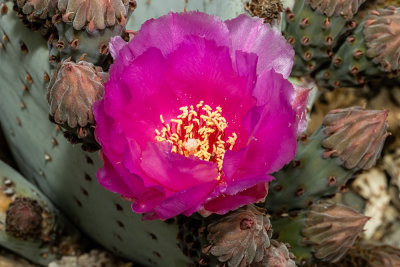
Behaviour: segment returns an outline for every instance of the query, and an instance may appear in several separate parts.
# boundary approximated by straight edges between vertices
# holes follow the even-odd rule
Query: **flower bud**
[[[308,1],[312,8],[330,17],[330,16],[334,15],[337,16],[341,15],[347,19],[352,19],[353,15],[357,13],[358,9],[365,0],[341,0],[343,1],[335,0],[308,0]]]
[[[320,202],[312,206],[305,219],[305,226],[302,231],[302,234],[306,237],[303,241],[305,245],[309,245],[313,246],[314,256],[318,259],[325,261],[336,262],[344,255],[353,244],[358,236],[362,231],[365,224],[369,219],[369,217],[363,215],[353,209],[343,205],[327,201],[323,202]]]
[[[400,70],[400,7],[389,6],[385,8],[372,11],[369,14],[364,25],[364,30],[363,30],[365,41],[367,48],[366,56],[372,57],[374,62],[380,64],[384,70],[388,72],[393,71]]]
[[[256,262],[260,262],[264,256],[264,250],[270,246],[270,238],[272,233],[270,221],[262,209],[251,206],[247,206],[236,211],[214,223],[210,224],[208,227],[208,234],[207,238],[211,245],[206,248],[204,252],[208,252],[217,257],[220,262],[227,262],[230,267],[242,266]]]
[[[113,26],[117,23],[123,26],[125,26],[128,14],[128,10],[133,10],[136,6],[136,1],[134,0],[125,1],[119,0],[107,0],[109,1],[101,0],[60,0],[58,3],[58,8],[62,13],[63,22],[72,22],[74,29],[79,30],[85,27],[90,32],[104,29],[108,26]]]
[[[50,106],[50,113],[54,118],[55,122],[60,124],[64,123],[73,128],[79,126],[83,127],[94,123],[92,108],[94,102],[98,100],[102,97],[104,90],[103,84],[107,78],[107,74],[103,72],[101,68],[85,61],[81,61],[77,63],[66,60],[58,65],[53,74],[48,87],[47,99]]]
[[[287,245],[283,243],[279,242],[275,240],[271,240],[271,245],[267,250],[261,266],[266,267],[295,267],[296,265],[294,260],[295,258],[293,254],[289,252]],[[253,266],[256,267],[258,266]]]
[[[55,9],[54,1],[46,0],[17,0],[17,5],[28,18],[28,19],[32,21],[36,18],[45,19],[47,18],[49,14],[47,13],[54,13]]]
[[[375,165],[377,159],[381,153],[385,139],[390,134],[386,131],[388,126],[386,121],[388,113],[387,109],[383,111],[373,110],[365,110],[360,107],[350,107],[350,108],[331,110],[325,117],[323,123],[325,127],[324,132],[327,136],[322,142],[322,146],[327,149],[323,155],[324,158],[332,157],[338,157],[343,161],[344,167],[351,169],[356,167],[360,169],[368,169]]]

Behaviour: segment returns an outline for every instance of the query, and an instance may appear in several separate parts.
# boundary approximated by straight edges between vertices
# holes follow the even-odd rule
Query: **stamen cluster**
[[[232,149],[238,136],[234,133],[225,141],[225,130],[228,126],[226,120],[222,115],[222,109],[218,106],[215,111],[208,105],[204,105],[204,101],[200,101],[195,108],[192,104],[190,107],[186,106],[180,108],[181,114],[177,116],[177,119],[171,119],[169,124],[165,123],[163,116],[160,115],[161,122],[164,127],[160,130],[155,129],[155,137],[156,141],[163,142],[165,141],[172,144],[172,152],[178,153],[187,157],[193,155],[203,160],[217,163],[218,169],[221,173],[225,153],[227,149]]]

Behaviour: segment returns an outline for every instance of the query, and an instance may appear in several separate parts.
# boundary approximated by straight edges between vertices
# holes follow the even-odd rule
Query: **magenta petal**
[[[226,185],[220,185],[224,188],[221,190],[222,194],[216,198],[206,203],[203,207],[208,211],[215,212],[219,214],[223,214],[229,211],[237,208],[244,205],[260,201],[266,197],[267,193],[267,183],[275,178],[271,176],[266,174],[262,174],[254,177],[242,177],[237,180],[227,180]]]
[[[247,87],[246,94],[251,94],[256,83],[257,79],[257,74],[256,69],[257,67],[258,57],[256,54],[252,53],[247,53],[240,51],[235,51],[235,56],[236,70],[240,77],[245,77],[247,81]]]
[[[192,187],[182,191],[180,191],[164,200],[159,206],[155,208],[155,211],[161,219],[165,219],[170,218],[184,212],[186,216],[189,216],[196,211],[200,209],[202,205],[206,200],[209,195],[213,192],[218,182],[217,179],[213,181],[207,182],[197,186]]]
[[[210,40],[214,40],[218,46],[230,46],[230,41],[228,35],[228,30],[226,26],[218,17],[200,12],[186,12],[184,13],[170,13],[157,19],[151,19],[144,23],[139,31],[129,44],[130,49],[135,57],[141,54],[149,48],[152,47],[156,47],[162,51],[163,55],[167,55],[173,51],[178,47],[185,37],[190,35],[197,36]]]
[[[127,197],[132,197],[133,195],[129,183],[126,183],[122,177],[118,174],[112,166],[108,159],[106,158],[102,152],[100,152],[101,159],[102,159],[104,163],[103,167],[99,168],[97,172],[96,176],[98,180],[99,184],[108,189],[109,191],[120,194]]]
[[[103,167],[98,170],[97,174],[98,182],[104,187],[113,192],[121,194],[121,195],[130,199],[133,201],[132,206],[137,212],[147,212],[153,210],[155,206],[165,199],[164,193],[154,188],[145,188],[139,177],[135,175],[130,174],[120,166],[121,167],[112,166],[109,161],[105,156],[102,156],[104,163]]]
[[[159,183],[158,183],[146,175],[141,166],[142,156],[142,151],[136,140],[132,139],[128,139],[125,148],[122,164],[122,165],[128,169],[130,173],[140,176],[143,181],[144,185],[147,187],[159,185]]]
[[[129,91],[121,90],[120,85],[120,77],[123,75],[120,73],[115,76],[110,76],[109,80],[105,84],[105,90],[103,98],[104,104],[104,112],[110,117],[114,117],[115,114],[122,114],[124,106],[128,104],[132,97]]]
[[[161,202],[165,200],[165,196],[153,190],[149,190],[147,191],[135,198],[132,198],[133,202],[132,201],[131,207],[134,212],[141,213],[146,213],[153,212],[155,207],[159,205]]]
[[[267,23],[263,23],[263,19],[248,16],[248,15],[243,14],[234,19],[225,21],[230,33],[233,51],[238,50],[245,52],[258,54],[259,59],[257,69],[257,74],[261,74],[263,72],[272,68],[277,72],[282,74],[285,78],[289,77],[293,65],[294,51],[292,47],[285,39],[280,32],[273,28]]]
[[[204,161],[194,157],[189,157],[189,158],[179,154],[171,152],[171,145],[165,142],[158,142],[156,143],[149,143],[146,149],[142,154],[142,159],[141,166],[148,176],[157,178],[158,183],[174,191],[180,191],[209,182],[216,180],[219,174],[215,163]]]
[[[246,158],[248,150],[248,147],[246,146],[237,151],[228,150],[225,152],[223,165],[222,170],[225,176],[228,180],[231,180],[234,176],[238,168]]]
[[[115,37],[111,37],[109,44],[109,50],[114,60],[118,57],[119,53],[123,48],[123,47],[127,45],[128,43],[123,40],[120,36],[113,36]]]
[[[253,96],[257,99],[257,106],[262,106],[273,103],[279,105],[276,101],[279,101],[278,97],[282,98],[280,102],[284,102],[285,105],[293,100],[295,96],[295,90],[292,84],[280,74],[275,72],[274,70],[270,70],[262,73],[258,78],[258,80],[253,92]]]
[[[114,60],[114,62],[111,66],[109,71],[110,75],[110,77],[118,77],[118,73],[121,73],[124,69],[124,67],[130,64],[133,60],[135,58],[128,45],[128,43],[123,40],[120,36],[112,37],[109,45],[110,47],[110,52]]]
[[[177,116],[180,113],[179,108],[184,105],[169,88],[166,81],[166,70],[168,67],[164,58],[159,50],[155,48],[151,48],[141,55],[133,62],[125,68],[124,72],[119,75],[120,81],[117,83],[120,93],[108,93],[105,97],[109,99],[110,109],[115,120],[119,121],[121,127],[127,138],[135,139],[143,151],[146,147],[147,142],[154,141],[155,133],[155,129],[159,130],[163,127],[160,120],[160,115],[163,115],[166,121]],[[109,89],[106,83],[106,91]]]
[[[296,121],[296,114],[292,107],[290,102],[293,94],[293,86],[279,74],[271,70],[264,73],[258,79],[254,93],[257,100],[258,107],[253,108],[249,115],[251,123],[247,124],[253,127],[248,129],[251,134],[245,157],[242,150],[241,155],[235,154],[240,152],[227,152],[225,156],[224,162],[228,163],[229,171],[232,176],[226,179],[237,179],[237,177],[255,176],[267,173],[272,173],[278,170],[291,160],[295,154],[297,144],[296,139],[297,128]],[[233,166],[231,162],[236,163],[241,159],[242,161],[238,164]],[[231,174],[234,168],[237,168],[235,173]]]
[[[105,99],[101,99],[101,100],[95,103],[93,109],[97,124],[95,130],[96,139],[102,147],[103,151],[112,162],[119,160],[118,156],[123,153],[126,142],[125,138],[119,127],[117,127],[114,119],[106,114],[104,106]]]
[[[236,180],[232,181],[229,182],[227,187],[224,192],[224,194],[233,195],[234,195],[240,192],[248,189],[260,183],[264,183],[269,182],[275,179],[274,177],[267,174],[263,174],[263,175],[252,177],[244,177],[241,179]]]
[[[305,131],[307,127],[307,102],[309,94],[312,89],[309,89],[296,86],[295,89],[295,97],[293,101],[292,102],[292,106],[296,113],[296,114],[297,133],[299,134]]]
[[[219,214],[224,214],[229,211],[234,210],[242,206],[253,203],[259,202],[264,200],[268,192],[268,183],[262,182],[257,184],[252,187],[232,195],[224,194],[208,202],[204,206],[205,210]]]
[[[260,124],[253,136],[253,140],[249,144],[248,150],[245,161],[240,167],[246,168],[248,172],[252,172],[256,169],[265,171],[268,173],[272,173],[280,169],[292,159],[295,155],[297,144],[296,140],[297,132],[297,128],[295,122],[295,113],[288,109],[284,109],[271,111],[266,107],[262,115]]]
[[[202,100],[214,109],[219,105],[222,109],[222,115],[227,121],[228,127],[226,130],[226,136],[230,136],[234,131],[238,136],[236,143],[236,147],[240,147],[244,146],[248,136],[248,133],[242,125],[241,118],[255,105],[255,99],[251,96],[252,86],[255,82],[254,71],[256,62],[256,58],[252,55],[240,53],[240,62],[236,67],[239,72],[239,76],[233,67],[229,51],[227,47],[218,47],[214,41],[210,41],[197,37],[187,37],[180,47],[167,58],[170,64],[167,74],[168,79],[166,81],[168,85],[178,98],[191,104],[195,105]]]

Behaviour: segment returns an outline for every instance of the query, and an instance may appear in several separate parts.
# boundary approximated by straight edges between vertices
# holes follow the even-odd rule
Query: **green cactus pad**
[[[329,17],[313,10],[305,0],[296,1],[292,11],[287,10],[285,16],[286,22],[286,28],[284,32],[286,39],[292,44],[295,51],[295,61],[291,76],[302,76],[315,70],[325,63],[329,62],[333,54],[333,49],[338,42],[340,36],[350,30],[353,25],[341,16],[333,16]]]
[[[316,77],[320,86],[330,88],[360,86],[364,85],[366,81],[375,78],[382,76],[383,72],[380,70],[380,66],[372,61],[372,59],[366,56],[366,52],[367,48],[364,41],[363,32],[363,23],[356,28],[356,29],[352,35],[348,36],[346,40],[335,54],[329,68],[321,70],[316,74]]]
[[[303,143],[299,142],[297,155],[293,161],[278,172],[274,174],[275,180],[270,183],[268,196],[266,200],[266,207],[269,213],[274,213],[281,214],[289,211],[307,208],[313,204],[316,200],[324,196],[335,194],[339,188],[343,188],[346,182],[357,170],[356,168],[350,170],[343,168],[342,163],[339,158],[323,158],[324,148],[320,145],[325,137],[322,127]]]

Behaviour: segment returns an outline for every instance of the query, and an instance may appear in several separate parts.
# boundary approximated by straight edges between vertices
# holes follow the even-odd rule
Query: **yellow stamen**
[[[228,126],[226,120],[222,115],[222,108],[218,106],[214,112],[209,105],[204,105],[204,101],[200,101],[196,106],[197,112],[193,105],[189,106],[184,106],[179,109],[182,113],[175,119],[170,119],[170,124],[166,124],[162,115],[160,115],[160,120],[163,126],[161,130],[155,129],[155,139],[159,142],[167,142],[172,144],[171,152],[178,153],[187,156],[193,155],[203,160],[215,162],[220,173],[222,170],[224,156],[227,149],[232,150],[237,138],[236,132],[231,134],[233,135],[225,139],[225,130]],[[220,179],[220,174],[217,178]]]

